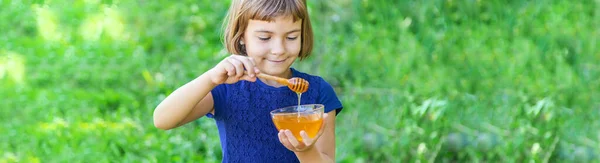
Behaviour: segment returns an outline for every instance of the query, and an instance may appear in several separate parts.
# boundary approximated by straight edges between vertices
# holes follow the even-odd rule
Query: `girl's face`
[[[301,48],[302,19],[300,19],[294,22],[292,17],[278,16],[272,22],[257,20],[249,20],[248,25],[244,33],[243,42],[246,48],[246,52],[248,56],[254,59],[256,65],[261,71],[263,73],[287,78],[291,77],[290,67],[299,55]]]

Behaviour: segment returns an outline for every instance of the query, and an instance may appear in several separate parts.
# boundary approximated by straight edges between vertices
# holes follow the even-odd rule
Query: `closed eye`
[[[295,36],[297,37],[287,37],[288,40],[295,40],[299,37]]]
[[[259,37],[258,36],[259,40],[266,41],[270,39],[270,37]]]

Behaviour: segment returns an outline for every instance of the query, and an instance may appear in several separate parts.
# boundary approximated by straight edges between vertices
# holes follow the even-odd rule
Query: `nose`
[[[278,40],[273,40],[273,42],[271,44],[271,53],[275,55],[279,55],[284,54],[286,50],[285,48],[284,41],[280,39]]]

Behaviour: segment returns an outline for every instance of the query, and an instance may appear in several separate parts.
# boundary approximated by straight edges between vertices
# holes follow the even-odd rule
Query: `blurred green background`
[[[315,49],[312,57],[293,66],[300,70],[322,76],[333,85],[345,108],[337,120],[337,162],[597,162],[600,158],[600,6],[600,0],[565,1],[539,0],[527,1],[489,0],[309,0],[309,8],[315,31]],[[172,91],[210,68],[227,55],[220,41],[220,27],[230,1],[198,0],[162,1],[132,0],[101,1],[97,0],[47,1],[0,0],[0,163],[11,162],[220,162],[221,151],[214,120],[204,118],[177,129],[162,132],[153,126],[152,113],[155,106]]]

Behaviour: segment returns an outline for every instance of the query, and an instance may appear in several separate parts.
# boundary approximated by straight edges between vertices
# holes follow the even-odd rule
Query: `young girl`
[[[233,0],[225,24],[224,41],[228,52],[232,54],[198,77],[177,89],[159,104],[154,112],[155,127],[166,130],[175,128],[205,116],[215,119],[218,128],[223,154],[223,162],[335,162],[335,117],[342,109],[342,105],[331,86],[320,77],[301,72],[290,67],[297,58],[301,60],[309,56],[313,45],[313,35],[305,0]],[[300,132],[304,141],[298,141],[289,130],[277,131],[270,116],[270,110],[299,104],[297,94],[285,86],[272,81],[255,77],[260,73],[286,78],[298,77],[307,80],[310,84],[308,90],[302,94],[301,104],[323,104],[325,108],[324,123],[319,135],[311,139],[305,132]]]

